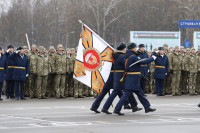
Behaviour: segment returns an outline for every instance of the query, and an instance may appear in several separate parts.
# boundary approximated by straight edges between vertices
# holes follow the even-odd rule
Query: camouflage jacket
[[[155,62],[154,61],[150,63],[150,73],[153,73],[155,68]]]
[[[67,57],[67,70],[66,71],[70,74],[72,71],[73,73],[73,63],[71,57]]]
[[[191,54],[189,57],[188,63],[189,67],[189,71],[195,73],[197,72],[198,62],[198,57],[194,55]]]
[[[178,53],[179,54],[171,53],[170,55],[169,62],[170,70],[179,71],[181,71],[182,67],[182,55]]]
[[[49,73],[49,68],[48,57],[46,53],[44,56],[43,58],[42,56],[38,54],[37,59],[37,75],[40,76],[47,76]]]
[[[36,63],[37,65],[37,55],[38,57],[37,52],[35,53],[31,51],[28,55],[29,61],[29,70],[31,74],[36,74],[37,72]]]
[[[49,69],[49,73],[55,73],[55,54],[52,54],[48,53],[48,59]]]
[[[200,71],[200,54],[197,54],[197,59],[198,67],[198,71]]]
[[[187,71],[188,69],[188,55],[185,54],[187,53],[182,53],[184,54],[180,53],[181,57],[181,62],[182,60],[181,66],[181,70]]]
[[[76,59],[76,54],[72,55],[71,56],[71,62],[72,60],[71,70],[74,71],[74,66]]]
[[[55,70],[56,74],[66,74],[67,66],[67,58],[65,53],[59,54],[57,51],[55,54]]]

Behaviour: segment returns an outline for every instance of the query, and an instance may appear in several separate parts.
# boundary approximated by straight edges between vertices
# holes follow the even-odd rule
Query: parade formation
[[[73,48],[64,50],[61,44],[57,44],[57,50],[52,46],[50,46],[48,51],[42,46],[37,47],[36,45],[32,45],[30,51],[26,46],[18,47],[15,51],[14,46],[10,45],[7,46],[7,50],[0,49],[0,94],[4,93],[7,99],[26,100],[26,97],[44,99],[52,97],[59,99],[69,97],[79,98],[90,97],[97,97],[92,106],[91,110],[97,113],[101,113],[98,110],[101,102],[107,93],[112,89],[114,89],[106,101],[101,111],[107,114],[112,114],[109,109],[116,96],[119,96],[120,100],[115,107],[114,113],[120,115],[125,115],[120,111],[124,105],[124,109],[132,109],[132,112],[143,110],[139,107],[134,95],[136,95],[143,106],[146,113],[155,111],[156,109],[149,107],[151,106],[146,94],[151,93],[160,96],[170,95],[174,96],[189,95],[196,95],[200,94],[200,48],[196,52],[194,48],[185,49],[182,45],[179,50],[179,46],[171,47],[168,49],[167,43],[151,52],[144,49],[144,44],[139,44],[138,46],[134,43],[119,43],[116,48],[117,50],[113,52],[113,63],[108,80],[107,80],[102,91],[99,95],[89,87],[74,79],[73,78],[74,65],[76,58],[76,49]]]

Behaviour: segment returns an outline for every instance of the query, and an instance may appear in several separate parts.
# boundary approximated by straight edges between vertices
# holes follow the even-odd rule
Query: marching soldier
[[[6,51],[5,55],[7,59],[7,62],[8,68],[6,72],[6,97],[7,99],[12,98],[14,98],[15,80],[14,82],[13,75],[15,63],[10,57],[11,53],[12,55],[14,51],[14,47],[12,45],[8,45],[7,48],[7,53]]]
[[[6,57],[3,53],[2,55],[2,49],[0,46],[0,101],[4,100],[1,98],[2,92],[3,83],[5,78],[6,71],[7,67]]]
[[[179,96],[181,95],[181,91],[179,87],[181,71],[181,65],[182,61],[181,60],[182,58],[180,53],[179,52],[179,46],[175,46],[175,50],[174,52],[171,56],[169,60],[170,61],[169,65],[170,63],[170,71],[172,75],[172,95],[174,96],[178,95]]]
[[[140,65],[145,64],[147,64],[155,60],[156,58],[155,56],[145,59],[147,60],[142,61],[139,56],[136,55],[139,53],[136,53],[136,45],[135,43],[133,48],[134,49],[132,49],[135,54],[133,55],[128,59],[127,64],[125,70],[126,71],[125,74],[127,74],[123,76],[124,78],[124,87],[125,91],[124,93],[117,104],[114,110],[114,113],[120,115],[124,115],[124,114],[120,112],[122,108],[122,107],[126,101],[132,94],[134,92],[138,97],[140,101],[144,107],[145,109],[145,113],[152,112],[156,110],[157,109],[152,109],[149,102],[144,95],[144,91],[141,88],[140,79],[141,81],[141,74],[140,69],[141,71]],[[132,66],[130,65],[134,63],[136,63]],[[130,100],[129,98],[129,101],[131,104]],[[135,62],[139,61],[138,63]]]
[[[16,100],[19,100],[19,98],[22,100],[27,100],[24,97],[24,83],[26,80],[26,79],[29,75],[29,66],[28,55],[27,57],[24,53],[23,47],[18,47],[20,48],[17,48],[16,54],[14,51],[10,56],[10,57],[15,63],[14,71],[13,74],[13,78],[15,81],[15,96]]]
[[[165,78],[168,73],[169,65],[168,58],[164,53],[164,48],[162,47],[160,47],[158,48],[159,52],[157,55],[157,57],[155,61],[155,68],[154,75],[155,81],[156,95],[159,96],[165,96],[163,92],[164,82]]]
[[[48,79],[47,83],[48,81],[47,88],[47,97],[54,97],[55,95],[55,48],[52,46],[49,47],[48,56],[49,72]]]
[[[83,93],[83,84],[77,80],[75,78],[74,81],[74,98],[84,98]],[[76,52],[74,48],[71,48],[71,55],[72,63],[75,64],[76,57],[76,53],[74,52]],[[74,65],[72,66],[74,67]],[[72,69],[74,70],[74,68]]]
[[[148,64],[142,64],[141,67],[141,74],[145,77],[141,77],[140,83],[141,85],[141,87],[145,94],[145,89],[146,91],[145,87],[146,79],[144,78],[147,78],[148,73],[150,69],[150,65]],[[140,44],[139,46],[139,50],[138,51],[139,55],[137,55],[141,58],[140,59],[148,58],[148,54],[146,52],[144,48],[145,47],[144,44]]]
[[[197,72],[198,68],[196,67],[198,67],[198,63],[197,56],[195,54],[195,48],[191,48],[191,53],[189,57],[188,63],[190,72],[189,73],[189,95],[194,95],[198,94],[196,92],[196,84]]]
[[[37,70],[36,68],[37,72],[37,90],[38,98],[41,99],[47,99],[45,95],[46,95],[47,83],[48,76],[49,70],[49,66],[48,57],[46,53],[45,52],[45,48],[42,46],[40,46],[39,49],[39,53],[37,59],[37,64],[36,66]]]
[[[37,82],[36,83],[37,77],[37,67],[36,69],[37,61],[37,55],[38,57],[37,52],[37,47],[36,45],[32,45],[31,48],[31,50],[28,55],[30,68],[29,84],[29,93],[31,98],[36,98],[37,96],[37,90],[36,86]]]
[[[196,87],[196,91],[199,95],[200,93],[200,48],[198,48],[197,55],[198,63],[198,67],[197,78]]]
[[[65,85],[66,71],[67,64],[66,55],[63,51],[63,47],[62,44],[58,44],[57,47],[57,51],[55,55],[55,70],[56,74],[55,81],[56,95],[57,99],[61,98],[65,98],[64,93],[65,89]]]

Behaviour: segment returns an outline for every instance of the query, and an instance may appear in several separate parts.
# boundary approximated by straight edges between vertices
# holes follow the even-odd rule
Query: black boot
[[[100,111],[107,114],[113,114],[107,110],[103,109]]]
[[[133,110],[132,108],[132,112],[134,112],[142,110],[143,109],[136,106]]]
[[[145,113],[152,112],[156,111],[156,109],[153,109],[149,107],[148,109],[145,109]]]
[[[91,106],[90,110],[95,112],[96,113],[102,113],[96,109],[92,107]]]
[[[126,106],[125,104],[124,109],[132,109],[131,106],[127,105]]]
[[[121,116],[125,114],[120,112],[121,111],[114,110],[114,112],[112,112]]]

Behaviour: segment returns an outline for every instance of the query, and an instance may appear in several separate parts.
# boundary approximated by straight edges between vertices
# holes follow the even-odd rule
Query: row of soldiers
[[[57,51],[53,46],[50,46],[48,51],[42,46],[37,47],[37,46],[32,44],[30,52],[27,47],[28,46],[23,46],[23,48],[25,55],[27,55],[29,62],[29,74],[27,77],[25,84],[25,94],[23,94],[27,97],[43,99],[47,99],[45,98],[50,97],[63,98],[68,97],[83,98],[84,96],[88,97],[97,96],[97,93],[92,91],[92,89],[83,84],[78,81],[73,79],[73,75],[74,65],[76,57],[76,49],[73,48],[64,50],[62,45],[58,43],[57,47]],[[6,97],[7,99],[15,97],[14,96],[15,84],[11,87],[13,91],[8,91],[7,89],[7,85],[4,84],[5,91]],[[10,47],[14,48],[12,47],[14,46],[9,46],[7,52],[13,53],[12,52],[14,51],[10,51]],[[2,50],[2,54],[4,53]],[[13,84],[15,83],[11,83],[9,84]]]
[[[169,60],[169,71],[165,79],[164,88],[164,93],[167,95],[179,96],[183,94],[195,95],[200,94],[200,47],[197,52],[196,50],[195,52],[195,48],[187,48],[185,49],[182,45],[179,49],[179,46],[171,47],[168,50],[168,45],[164,43],[164,50]],[[155,94],[155,87],[154,74],[155,62],[150,63],[150,70],[148,76],[151,82],[147,82],[146,87],[146,93],[151,93]],[[153,53],[152,52],[148,52],[149,56]],[[155,52],[158,49],[154,49]]]

